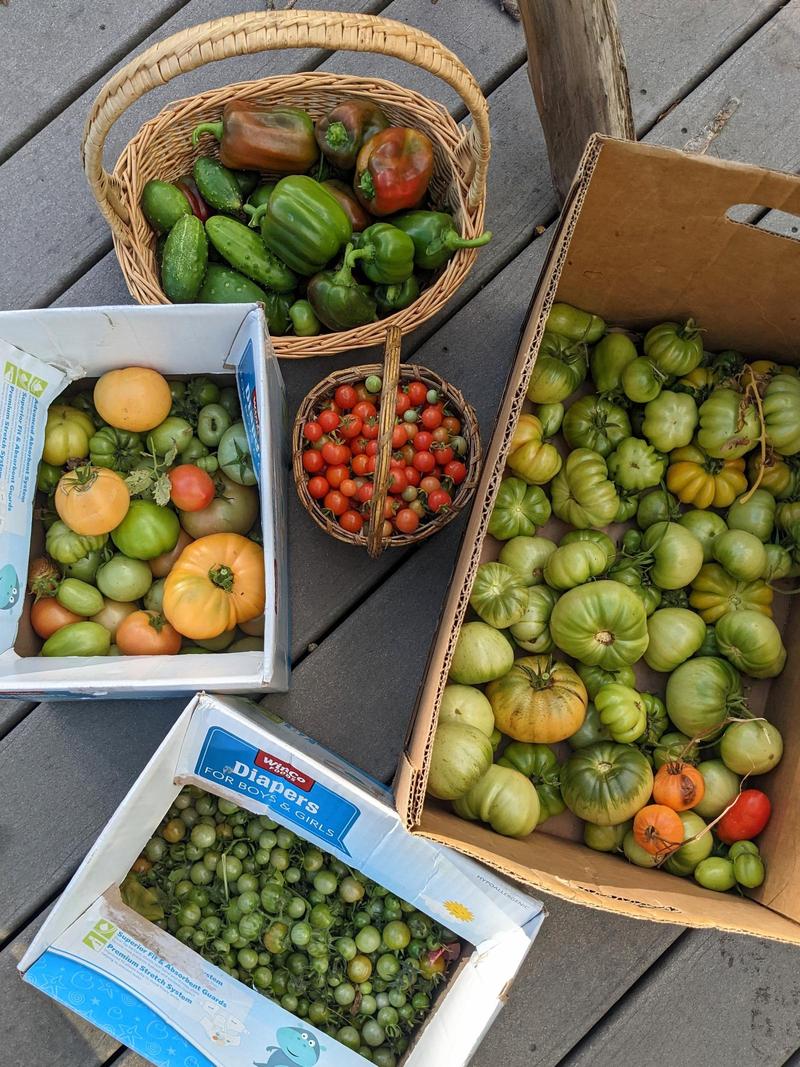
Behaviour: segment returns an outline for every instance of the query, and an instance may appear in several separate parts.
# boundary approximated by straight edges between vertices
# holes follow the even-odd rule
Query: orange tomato
[[[99,378],[94,389],[93,398],[96,410],[103,420],[115,428],[138,432],[152,430],[167,418],[172,405],[172,398],[167,380],[156,371],[142,367],[129,367],[108,372]]]
[[[69,624],[86,621],[82,618],[64,607],[54,598],[41,598],[33,603],[30,614],[31,625],[38,636],[46,640],[62,627]]]
[[[196,640],[212,638],[262,614],[265,606],[265,578],[263,548],[239,533],[218,533],[199,538],[184,550],[165,580],[163,606],[165,616],[180,634]]]
[[[683,841],[684,827],[679,815],[671,808],[661,804],[651,804],[641,809],[634,818],[633,833],[635,841],[649,854],[662,858],[679,848]]]
[[[194,540],[182,529],[181,529],[174,549],[161,555],[147,561],[154,577],[159,578],[165,577],[170,571],[172,567],[183,551]]]
[[[179,652],[181,645],[181,635],[157,612],[141,610],[128,615],[119,625],[116,632],[116,643],[122,655],[173,655]]]
[[[111,469],[86,465],[62,475],[54,494],[55,507],[59,516],[70,529],[79,535],[92,536],[107,534],[121,523],[129,508],[130,494],[127,485],[121,476]]]
[[[653,790],[653,798],[657,804],[666,806],[677,812],[689,810],[702,801],[705,790],[705,783],[701,772],[695,767],[679,759],[664,764],[659,768],[655,776]]]

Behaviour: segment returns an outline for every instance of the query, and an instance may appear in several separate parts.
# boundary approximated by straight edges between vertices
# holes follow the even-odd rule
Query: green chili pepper
[[[308,298],[317,316],[331,330],[344,330],[377,321],[377,306],[369,287],[358,283],[353,277],[352,268],[348,261],[353,248],[348,244],[345,253],[343,265],[337,270],[328,270],[317,273],[308,283]]]
[[[419,281],[413,275],[404,282],[390,285],[380,285],[375,287],[375,296],[379,311],[383,314],[389,314],[407,307],[416,300],[420,292]]]
[[[394,226],[402,230],[412,239],[415,249],[414,261],[417,268],[434,270],[443,265],[459,248],[473,248],[482,246],[490,241],[492,234],[488,231],[477,237],[470,239],[462,238],[455,227],[453,218],[449,213],[419,210],[406,212],[395,217],[392,221]]]
[[[289,308],[289,314],[296,336],[315,336],[321,332],[321,324],[312,306],[308,300],[298,300]]]
[[[349,254],[347,262],[352,266],[360,260],[360,265],[369,280],[375,283],[389,285],[401,283],[411,276],[414,268],[415,247],[411,238],[398,228],[388,223],[379,222],[370,226],[361,233],[354,235],[353,242],[356,248]]]

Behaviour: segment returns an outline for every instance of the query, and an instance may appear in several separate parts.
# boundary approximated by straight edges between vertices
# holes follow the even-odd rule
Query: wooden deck
[[[547,899],[549,917],[501,1016],[474,1059],[476,1066],[640,1067],[686,1061],[723,1067],[769,1067],[800,1062],[800,955],[796,949],[746,938],[629,920]],[[78,149],[82,125],[94,94],[118,61],[169,32],[249,6],[242,0],[51,0],[12,0],[0,9],[0,236],[0,308],[130,303],[113,255],[109,234],[83,179]],[[3,1019],[0,1064],[27,1067],[141,1067],[144,1061],[20,982],[14,966],[64,884],[184,704],[177,700],[139,703],[0,704],[0,1012]],[[415,550],[368,562],[365,555],[329,539],[312,524],[292,495],[290,509],[294,675],[291,694],[269,700],[272,709],[384,780],[392,777],[463,528],[461,521]],[[486,438],[492,428],[519,332],[556,212],[541,134],[526,76],[522,30],[491,0],[328,0],[331,8],[379,13],[425,28],[449,45],[472,69],[490,100],[494,141],[487,220],[496,237],[447,311],[406,341],[405,353],[459,384],[476,406]],[[730,97],[739,107],[708,148],[711,154],[795,171],[800,169],[800,0],[618,0],[638,133],[645,140],[681,147],[701,135]],[[370,56],[288,52],[230,61],[191,74],[154,94],[127,114],[111,138],[110,159],[143,121],[170,99],[235,80],[305,68],[378,73],[428,93],[461,115],[451,90],[415,69]],[[353,358],[283,365],[291,411],[315,381]],[[790,236],[798,232],[800,220],[763,210],[746,217]]]

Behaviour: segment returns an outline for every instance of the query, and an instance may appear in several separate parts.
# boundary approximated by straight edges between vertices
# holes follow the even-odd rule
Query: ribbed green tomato
[[[669,716],[678,730],[693,738],[700,737],[709,740],[718,735],[728,715],[740,715],[744,707],[741,678],[738,672],[727,660],[715,657],[696,657],[681,664],[669,677],[666,688],[666,704]]]
[[[498,765],[515,769],[530,779],[537,792],[540,804],[539,825],[551,817],[562,813],[566,809],[560,791],[560,769],[556,753],[549,745],[512,741],[507,746],[501,758],[497,761]]]
[[[685,393],[663,390],[658,397],[646,404],[642,426],[642,433],[659,452],[667,452],[690,444],[698,419],[698,408],[692,397]]]
[[[713,849],[714,840],[711,831],[704,833],[707,823],[694,811],[684,811],[678,813],[684,827],[684,844],[669,856],[664,864],[665,869],[671,873],[683,877],[687,877],[691,875],[698,864],[709,856]]]
[[[614,483],[631,492],[636,492],[658,485],[663,479],[667,466],[667,456],[659,452],[649,442],[635,437],[625,437],[609,457],[607,462],[609,474]]]
[[[591,541],[575,541],[559,547],[548,558],[544,567],[545,582],[552,588],[558,590],[567,590],[583,584],[593,577],[597,577],[607,569],[607,555],[603,548]]]
[[[643,531],[658,521],[680,521],[681,509],[676,497],[667,490],[660,488],[654,488],[639,497],[637,504],[636,521],[639,528]]]
[[[610,670],[634,663],[641,657],[648,644],[645,607],[635,593],[620,583],[612,580],[600,580],[570,590],[563,594],[553,609],[550,622],[551,633],[557,646],[580,662]]]
[[[603,826],[617,825],[630,818],[647,803],[652,791],[653,773],[645,756],[636,748],[611,742],[598,742],[574,752],[562,767],[561,775],[562,795],[567,807],[581,819]]]
[[[579,398],[568,408],[563,421],[562,432],[567,443],[571,449],[580,447],[591,449],[606,457],[615,449],[620,442],[631,434],[631,425],[626,410],[597,394],[589,394]]]
[[[734,578],[747,583],[759,579],[766,567],[767,561],[764,545],[755,535],[744,530],[737,529],[726,531],[716,538],[712,547],[713,558]]]
[[[432,796],[446,800],[453,800],[467,793],[486,772],[492,764],[493,750],[488,736],[475,726],[447,721],[438,724],[432,747],[427,790]]]
[[[740,457],[753,448],[760,436],[760,422],[754,402],[738,391],[727,387],[722,387],[714,390],[699,410],[699,430],[697,436],[698,443],[712,458],[731,459]]]
[[[539,405],[535,413],[541,424],[542,428],[542,435],[545,440],[549,439],[557,434],[562,425],[565,412],[564,405],[558,402],[557,403],[543,404]]]
[[[584,844],[596,851],[607,852],[619,852],[622,848],[622,842],[631,829],[633,820],[627,820],[623,823],[615,826],[601,826],[593,823],[585,822],[583,828],[583,836]]]
[[[470,598],[470,605],[485,622],[497,629],[505,629],[523,617],[528,603],[527,588],[522,580],[510,567],[498,562],[488,562],[479,565],[475,578]]]
[[[612,683],[616,683],[632,687],[636,685],[635,674],[631,666],[625,665],[613,670],[606,670],[599,666],[580,663],[577,666],[577,671],[586,688],[590,700],[594,699],[601,686]]]
[[[634,688],[614,683],[601,687],[595,698],[595,705],[598,711],[601,723],[606,726],[614,740],[623,744],[631,744],[644,734],[647,724],[647,718],[643,700]]]
[[[792,573],[793,564],[790,552],[781,545],[770,543],[764,546],[767,562],[764,571],[760,577],[768,583],[788,576]]]
[[[588,703],[586,715],[583,723],[578,730],[567,739],[571,748],[577,750],[600,741],[608,741],[612,740],[610,731],[606,725],[600,721],[599,712],[593,703]]]
[[[587,351],[585,343],[572,341],[560,335],[546,331],[543,336],[532,372],[527,392],[528,398],[535,403],[555,403],[564,401],[581,385],[587,374]]]
[[[543,485],[550,481],[562,466],[562,457],[554,445],[544,442],[542,426],[537,417],[529,414],[524,414],[520,416],[512,437],[507,463],[508,467],[526,482],[535,485]]]
[[[784,669],[787,655],[779,630],[772,619],[757,611],[746,610],[727,613],[715,626],[715,637],[720,653],[742,672],[759,679],[775,677]]]
[[[782,501],[776,505],[775,520],[775,524],[779,530],[789,531],[791,527],[800,522],[800,500],[792,499],[788,499]],[[791,496],[795,496],[794,490]]]
[[[639,740],[641,745],[653,746],[657,744],[665,733],[669,724],[669,720],[664,703],[655,693],[642,692],[640,696],[644,704],[646,715],[646,727],[645,732]]]
[[[627,334],[619,332],[612,332],[603,337],[595,346],[590,357],[590,367],[592,379],[599,393],[615,392],[621,388],[622,374],[626,366],[637,358],[638,353],[633,342]]]
[[[755,536],[762,542],[768,541],[772,534],[775,522],[776,502],[774,496],[765,489],[757,489],[749,494],[749,499],[743,500],[744,495],[737,498],[729,508],[726,515],[726,521],[729,529],[746,531]]]
[[[564,521],[577,528],[602,528],[615,520],[619,503],[619,499],[614,485],[608,478],[608,471],[604,457],[588,449],[580,448],[571,452],[562,468],[553,480],[551,487],[552,506],[556,515]]]
[[[602,548],[605,553],[608,565],[612,564],[616,558],[617,552],[616,546],[610,537],[601,530],[587,529],[576,529],[567,532],[562,538],[560,542],[561,547],[577,542],[592,542]]]
[[[650,360],[645,357],[639,357],[626,365],[622,373],[622,386],[625,394],[633,403],[645,404],[656,398],[660,392],[667,376],[657,369]]]
[[[694,612],[688,609],[675,607],[656,610],[648,619],[647,624],[649,636],[649,643],[644,655],[645,663],[654,670],[665,673],[672,671],[699,650],[706,637],[706,627],[701,618]]]
[[[727,768],[721,759],[713,759],[699,763],[698,768],[703,778],[705,788],[702,800],[695,805],[694,810],[705,819],[713,819],[722,814],[725,808],[733,802],[739,793],[740,779],[734,772]]]
[[[653,750],[653,765],[657,770],[666,763],[673,762],[679,760],[694,764],[699,757],[699,748],[696,743],[692,743],[690,738],[678,731],[669,731],[662,735],[657,746]]]
[[[485,775],[463,796],[454,801],[454,810],[460,817],[470,820],[480,820],[490,825],[495,832],[512,837],[525,837],[533,831],[539,822],[540,806],[537,792],[531,781],[515,769],[495,764],[489,767]]]
[[[777,374],[770,381],[764,394],[763,407],[766,429],[767,441],[776,452],[782,455],[793,455],[800,452],[800,379],[792,375]]]
[[[703,566],[693,582],[689,600],[692,608],[697,611],[707,624],[714,624],[728,612],[751,609],[771,617],[772,611],[773,591],[762,579],[747,583],[738,580],[729,575],[721,565],[714,563],[708,563]]]
[[[664,590],[676,590],[689,584],[698,574],[703,564],[703,549],[699,540],[686,528],[676,523],[655,523],[645,531],[642,540],[642,547],[652,555],[654,561],[650,573],[653,584]]]
[[[756,719],[746,722],[737,722],[730,725],[725,732],[720,743],[720,755],[726,767],[738,774],[743,775],[748,773],[758,775],[768,773],[780,762],[783,754],[783,740],[781,734],[773,724],[761,719]]]
[[[690,531],[702,545],[704,563],[710,562],[713,558],[712,546],[717,537],[728,529],[725,520],[716,513],[707,509],[693,509],[686,512],[677,519],[678,523]]]
[[[549,627],[549,619],[559,595],[546,585],[539,585],[527,588],[527,607],[523,617],[510,627],[510,632],[517,644],[528,652],[542,654],[552,652],[554,645]]]
[[[536,533],[537,528],[545,524],[551,515],[550,503],[541,487],[528,485],[522,479],[510,477],[501,481],[487,531],[498,540],[506,540],[521,535],[531,536]]]
[[[546,329],[573,341],[581,341],[587,344],[595,344],[604,334],[606,327],[604,320],[598,316],[591,313],[562,302],[557,302],[553,304],[546,323]]]
[[[684,324],[666,322],[652,327],[645,336],[643,348],[646,356],[666,375],[684,375],[689,373],[701,363],[703,356],[703,345],[701,331],[692,318]]]
[[[515,740],[542,743],[554,743],[566,739],[576,731],[583,721],[587,704],[586,690],[575,671],[565,663],[552,661],[546,656],[528,656],[516,660],[511,670],[501,678],[493,681],[486,687],[486,694],[492,705],[496,727],[503,733]]]
[[[544,564],[551,553],[555,551],[557,545],[547,538],[540,536],[528,536],[521,535],[512,538],[505,543],[498,557],[500,562],[510,567],[522,580],[527,587],[542,584]]]

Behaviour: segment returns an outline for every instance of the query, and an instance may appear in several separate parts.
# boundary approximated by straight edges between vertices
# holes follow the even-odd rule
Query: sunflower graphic
[[[444,907],[453,918],[465,923],[471,922],[474,918],[473,912],[465,905],[457,901],[451,900],[444,901]]]

